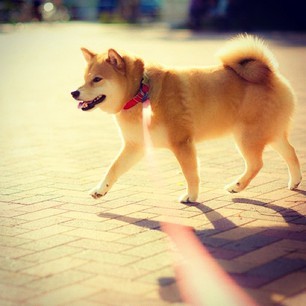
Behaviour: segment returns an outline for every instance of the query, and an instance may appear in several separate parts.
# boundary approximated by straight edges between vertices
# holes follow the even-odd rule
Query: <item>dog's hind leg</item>
[[[302,179],[302,175],[301,173],[300,166],[295,150],[291,144],[289,142],[286,135],[284,135],[284,136],[276,140],[272,143],[271,144],[272,148],[280,154],[283,158],[287,164],[289,175],[289,179],[288,188],[292,190],[298,187]]]
[[[243,135],[243,137],[236,137],[236,143],[238,148],[245,162],[245,171],[235,182],[230,184],[225,187],[228,192],[233,193],[237,193],[241,191],[247,187],[251,181],[257,174],[263,166],[262,155],[265,144],[261,141],[255,141],[254,136],[248,135]]]
[[[180,203],[186,203],[195,202],[197,199],[199,191],[199,184],[200,180],[199,178],[197,158],[195,145],[192,140],[188,139],[186,141],[182,141],[172,146],[172,150],[176,157],[180,165],[184,175],[187,182],[187,193],[180,198]]]

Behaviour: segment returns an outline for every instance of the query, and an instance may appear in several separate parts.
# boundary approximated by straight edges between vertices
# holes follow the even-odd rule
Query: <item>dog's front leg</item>
[[[118,178],[127,171],[143,157],[144,153],[143,148],[137,145],[133,144],[125,144],[125,145],[118,156],[112,164],[103,180],[95,187],[89,193],[92,197],[96,199],[106,195]]]
[[[197,200],[198,196],[200,179],[199,179],[197,158],[195,145],[192,140],[188,139],[177,143],[172,146],[172,150],[180,164],[182,170],[187,182],[187,193],[180,198],[180,202],[185,203],[195,202]]]

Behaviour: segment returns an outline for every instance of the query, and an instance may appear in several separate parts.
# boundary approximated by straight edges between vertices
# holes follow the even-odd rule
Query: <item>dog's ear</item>
[[[92,52],[85,48],[81,48],[81,50],[86,61],[89,63],[96,54]]]
[[[113,49],[109,49],[108,52],[108,57],[107,61],[117,70],[122,73],[125,73],[125,64],[124,60],[118,53],[118,52]]]

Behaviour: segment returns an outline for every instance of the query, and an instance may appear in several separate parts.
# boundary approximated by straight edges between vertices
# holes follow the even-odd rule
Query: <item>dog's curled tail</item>
[[[239,35],[231,40],[217,53],[217,57],[220,59],[224,66],[233,70],[242,78],[253,83],[263,83],[267,81],[273,73],[277,70],[278,66],[277,62],[270,50],[265,46],[262,40],[257,37],[245,34],[246,35]]]

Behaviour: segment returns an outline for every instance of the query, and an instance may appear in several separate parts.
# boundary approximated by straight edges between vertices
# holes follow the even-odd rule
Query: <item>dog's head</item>
[[[107,53],[97,54],[92,52],[84,48],[82,48],[83,55],[88,64],[85,73],[85,84],[80,87],[75,91],[71,92],[72,97],[78,101],[79,101],[78,107],[84,111],[88,111],[98,107],[102,110],[106,112],[115,114],[122,110],[124,104],[136,94],[138,90],[139,84],[142,78],[144,68],[143,62],[139,59],[128,56],[121,56],[118,52],[113,49],[109,49]]]

